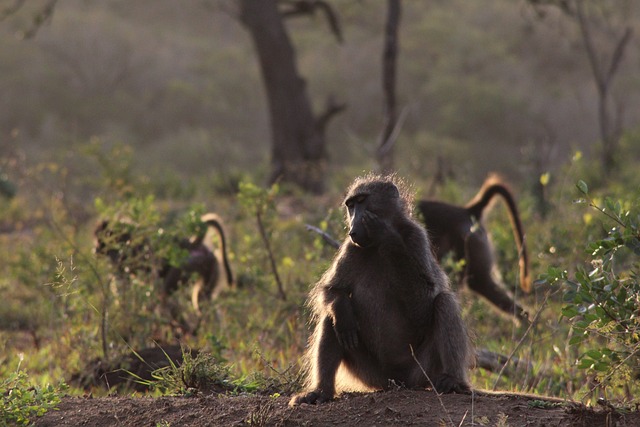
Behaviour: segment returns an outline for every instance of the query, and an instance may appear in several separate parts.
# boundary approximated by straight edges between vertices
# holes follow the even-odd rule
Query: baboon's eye
[[[360,204],[364,202],[367,198],[369,196],[366,194],[360,194],[362,195],[357,195],[345,201],[345,205],[349,210],[353,209],[356,204]]]

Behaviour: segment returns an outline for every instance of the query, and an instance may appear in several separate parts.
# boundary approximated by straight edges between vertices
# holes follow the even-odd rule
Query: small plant
[[[606,199],[600,205],[589,194],[587,184],[580,180],[576,186],[585,198],[578,201],[587,204],[606,217],[613,225],[606,231],[606,236],[588,244],[587,249],[591,257],[589,269],[579,266],[572,278],[565,269],[550,268],[544,278],[548,283],[560,282],[566,285],[564,296],[565,305],[561,314],[571,322],[573,332],[569,345],[584,345],[590,348],[579,355],[577,367],[595,376],[596,387],[628,385],[633,375],[640,367],[638,363],[640,351],[640,319],[637,314],[640,303],[640,284],[638,278],[638,257],[640,253],[640,216],[635,205],[632,212],[632,204]]]
[[[475,424],[482,425],[480,426],[485,426],[489,425],[490,421],[488,417],[486,416],[475,416],[473,420]]]
[[[94,232],[98,243],[96,247],[97,257],[91,257],[98,280],[85,281],[87,294],[100,294],[100,301],[94,305],[99,308],[103,340],[103,355],[108,359],[108,349],[113,346],[114,338],[123,339],[135,348],[143,347],[148,336],[162,329],[166,323],[156,308],[160,305],[161,291],[164,281],[163,274],[170,266],[181,266],[190,254],[178,242],[191,237],[206,234],[206,225],[199,219],[204,212],[204,205],[194,205],[182,215],[165,219],[152,195],[142,198],[131,197],[121,201],[109,203],[99,198],[95,198],[95,206],[101,220],[100,225]],[[96,282],[100,284],[99,289],[93,289]]]
[[[273,224],[275,208],[275,199],[280,189],[276,183],[268,190],[262,189],[250,182],[240,182],[238,198],[241,204],[245,209],[255,215],[260,236],[268,256],[272,273],[277,286],[278,296],[283,301],[287,299],[283,284],[279,274],[275,257],[271,246],[270,237],[273,231]]]
[[[246,424],[259,427],[266,426],[274,424],[273,421],[273,412],[275,408],[274,400],[270,399],[265,402],[260,402],[252,412],[250,412],[245,420]]]
[[[507,427],[509,426],[508,419],[508,415],[507,415],[502,412],[500,412],[497,417],[497,420],[495,426],[498,427]]]
[[[228,366],[221,364],[212,354],[205,352],[199,352],[194,356],[191,351],[183,349],[182,364],[177,365],[167,356],[170,364],[153,372],[153,379],[149,381],[138,378],[139,382],[158,390],[163,394],[190,396],[202,392],[224,392],[236,390],[236,386],[231,379]]]
[[[34,417],[39,417],[44,415],[48,411],[57,407],[61,400],[61,397],[67,388],[65,384],[58,386],[48,385],[44,387],[39,387],[31,386],[28,381],[28,376],[25,371],[18,369],[0,382],[0,425],[29,425]]]

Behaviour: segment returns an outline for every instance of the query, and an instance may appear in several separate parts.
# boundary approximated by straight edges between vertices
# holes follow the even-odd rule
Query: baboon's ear
[[[398,188],[394,183],[390,183],[388,184],[386,192],[389,197],[396,199],[400,197],[400,193]]]

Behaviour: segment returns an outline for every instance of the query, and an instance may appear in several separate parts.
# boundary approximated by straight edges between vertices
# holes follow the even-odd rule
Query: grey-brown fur
[[[428,238],[424,228],[410,216],[411,199],[396,178],[369,175],[357,179],[350,187],[345,199],[349,232],[331,266],[313,288],[310,298],[315,328],[307,355],[309,373],[307,391],[292,398],[291,404],[324,402],[332,399],[340,389],[381,390],[395,384],[411,387],[431,387],[430,378],[438,392],[469,392],[467,368],[470,364],[470,344],[455,296],[450,289],[448,280],[432,254]]]

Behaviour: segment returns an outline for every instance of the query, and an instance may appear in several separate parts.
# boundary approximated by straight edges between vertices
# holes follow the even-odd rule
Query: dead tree
[[[612,44],[612,49],[609,55],[603,52],[599,52],[596,43],[594,13],[589,11],[589,2],[584,0],[528,0],[539,12],[541,7],[548,6],[554,6],[560,9],[564,15],[574,20],[578,26],[590,69],[594,79],[598,96],[598,119],[602,144],[602,155],[601,159],[604,175],[607,176],[614,171],[617,165],[617,154],[621,137],[623,133],[622,112],[621,105],[615,105],[611,92],[613,81],[633,33],[632,27],[626,24],[622,30],[612,28],[608,28]],[[610,7],[616,8],[615,4]]]
[[[277,0],[241,0],[240,5],[240,20],[250,33],[257,53],[268,102],[271,125],[271,138],[272,142],[270,184],[277,181],[294,183],[306,191],[321,194],[324,190],[324,181],[327,165],[325,130],[330,118],[345,108],[343,105],[330,102],[325,112],[315,116],[310,103],[305,80],[300,75],[297,68],[295,52],[284,24],[284,17],[313,12],[318,8],[322,9],[329,18],[333,32],[341,37],[335,16],[327,4],[320,1],[294,1],[282,2],[282,11]]]
[[[576,0],[575,10],[584,45],[598,93],[598,116],[603,147],[602,160],[605,176],[612,172],[616,165],[616,156],[621,136],[623,132],[622,115],[620,111],[611,112],[611,88],[613,79],[618,69],[626,47],[632,35],[632,28],[627,26],[616,41],[612,55],[608,61],[597,54],[594,42],[594,37],[591,32],[591,26],[585,15],[583,0]]]

